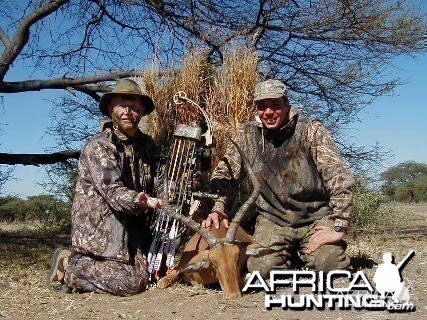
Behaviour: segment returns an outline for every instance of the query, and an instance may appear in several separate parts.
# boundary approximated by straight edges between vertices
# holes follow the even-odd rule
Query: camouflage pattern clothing
[[[254,241],[260,245],[274,249],[273,253],[259,257],[249,257],[247,263],[248,271],[251,272],[258,270],[264,278],[269,278],[269,272],[273,269],[290,269],[297,266],[294,257],[298,255],[306,267],[320,271],[327,271],[341,269],[345,269],[349,264],[349,257],[344,253],[347,246],[344,241],[332,244],[323,245],[317,249],[311,254],[306,254],[309,239],[315,232],[315,227],[320,226],[327,226],[332,228],[335,222],[327,216],[308,225],[296,228],[280,226],[260,215],[257,219],[254,235]]]
[[[119,296],[127,296],[143,292],[148,287],[148,281],[147,262],[145,256],[142,255],[140,250],[138,250],[133,264],[126,263],[110,260],[95,259],[81,254],[76,253],[69,259],[66,274],[66,280],[67,286],[79,292],[96,292],[100,293],[104,292]]]
[[[71,215],[72,223],[72,255],[69,260],[69,266],[66,270],[65,280],[68,286],[79,291],[104,291],[119,295],[129,295],[145,290],[148,280],[147,266],[144,256],[151,241],[151,234],[149,230],[148,221],[151,211],[140,207],[136,198],[137,194],[142,191],[152,195],[155,189],[159,149],[151,138],[139,131],[134,137],[129,138],[113,127],[112,121],[107,117],[103,123],[102,131],[94,135],[83,148],[79,160],[78,175]]]
[[[341,157],[336,145],[325,126],[320,121],[298,116],[297,110],[291,106],[289,113],[289,121],[278,130],[267,130],[259,123],[255,121],[244,124],[237,132],[233,138],[245,153],[258,178],[264,181],[267,186],[267,197],[261,196],[256,200],[256,208],[259,215],[257,219],[258,226],[263,225],[266,220],[279,228],[288,229],[289,234],[294,234],[298,228],[307,228],[311,229],[325,217],[334,224],[334,220],[341,220],[340,223],[348,221],[352,210],[352,195],[351,188],[355,182]],[[241,181],[244,176],[241,158],[234,146],[230,143],[224,156],[220,161],[212,174],[211,183],[212,190],[222,196],[214,205],[214,209],[223,211],[227,193],[230,189]],[[266,236],[258,233],[269,228],[256,228],[254,236],[264,245],[273,246],[276,241],[265,240]],[[282,255],[285,260],[291,253],[286,251],[289,243],[283,233],[280,242],[284,247]],[[306,231],[305,236],[299,235],[292,238],[298,243],[307,241],[309,235]],[[267,259],[271,256],[264,256],[263,260]],[[340,251],[345,247],[342,243]],[[252,265],[249,260],[248,266]],[[251,260],[262,258],[251,258]]]

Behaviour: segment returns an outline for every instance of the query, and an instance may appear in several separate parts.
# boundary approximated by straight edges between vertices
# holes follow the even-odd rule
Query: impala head
[[[196,272],[200,272],[203,268],[212,270],[209,266],[213,266],[218,280],[222,289],[223,289],[225,298],[237,298],[241,297],[240,282],[241,276],[240,271],[245,264],[249,256],[261,256],[272,251],[271,249],[263,247],[258,244],[251,243],[251,241],[245,242],[226,243],[223,238],[218,240],[218,242],[216,246],[200,252],[200,259],[193,263],[187,264],[186,266],[182,271],[183,273],[188,274]]]
[[[210,250],[209,257],[215,268],[221,288],[223,289],[225,298],[237,298],[241,297],[240,281],[241,277],[240,271],[250,255],[255,256],[262,256],[271,251],[270,249],[261,246],[257,244],[237,243],[232,244],[228,243],[223,243],[222,245]]]
[[[210,260],[214,266],[217,273],[218,278],[220,285],[224,292],[225,298],[236,298],[241,297],[240,284],[240,267],[241,262],[239,263],[240,254],[240,250],[238,246],[234,244],[222,244],[214,248],[210,249],[209,256]]]
[[[171,217],[178,220],[199,234],[209,245],[209,249],[201,253],[201,259],[194,263],[188,264],[181,272],[188,273],[198,271],[211,263],[214,267],[220,285],[224,292],[225,298],[236,298],[241,297],[240,282],[240,271],[245,263],[249,255],[258,256],[266,254],[272,250],[256,244],[252,244],[252,239],[248,236],[246,242],[236,242],[235,239],[240,222],[261,193],[261,184],[255,175],[246,157],[240,148],[234,141],[230,139],[239,152],[249,176],[250,176],[254,189],[251,195],[238,211],[230,225],[225,236],[219,237],[206,229],[202,228],[200,224],[188,217],[183,216],[169,206],[166,196],[163,202],[166,206],[163,210]],[[164,196],[168,194],[166,187],[164,191]],[[167,179],[165,177],[164,186],[167,186]]]

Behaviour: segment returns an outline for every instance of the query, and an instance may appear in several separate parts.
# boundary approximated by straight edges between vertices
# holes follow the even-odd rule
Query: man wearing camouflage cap
[[[148,226],[148,217],[152,210],[161,206],[161,200],[149,197],[154,194],[159,150],[152,138],[140,131],[138,125],[141,118],[154,110],[154,103],[150,97],[142,93],[137,83],[129,79],[118,80],[113,91],[103,95],[99,105],[101,113],[106,117],[101,121],[102,127],[101,131],[90,138],[82,150],[78,167],[78,175],[71,214],[72,228],[71,234],[72,242],[71,251],[59,248],[55,251],[48,279],[52,287],[62,291],[95,292],[104,292],[122,296],[131,295],[144,291],[148,284],[148,274],[145,254],[150,243],[150,234]]]
[[[299,116],[298,111],[289,104],[286,92],[286,86],[278,80],[267,80],[256,85],[254,97],[258,115],[256,120],[245,124],[237,131],[233,138],[246,154],[257,176],[265,182],[268,196],[260,196],[256,202],[257,219],[254,234],[255,242],[273,249],[273,252],[262,257],[250,257],[248,261],[248,272],[258,270],[265,278],[273,268],[288,269],[300,258],[307,267],[318,270],[329,270],[346,268],[350,262],[345,253],[346,244],[344,240],[352,207],[352,188],[354,181],[341,157],[338,149],[325,126],[318,120]],[[213,172],[211,180],[212,191],[221,195],[220,199],[216,201],[211,213],[202,224],[209,229],[213,223],[217,228],[223,219],[227,226],[227,215],[224,208],[228,192],[244,178],[244,171],[241,158],[233,145],[229,144],[225,154]]]

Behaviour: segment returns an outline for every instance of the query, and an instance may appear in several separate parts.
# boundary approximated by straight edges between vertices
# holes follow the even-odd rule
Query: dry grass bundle
[[[222,68],[217,72],[207,98],[206,105],[206,109],[212,118],[216,135],[216,146],[218,155],[224,154],[227,142],[225,136],[231,136],[241,124],[249,121],[254,118],[255,107],[252,101],[252,96],[255,84],[259,80],[257,69],[258,59],[255,51],[248,49],[240,49],[232,48],[225,58]]]
[[[152,98],[155,104],[155,111],[148,116],[142,118],[140,125],[143,131],[154,137],[155,140],[162,145],[166,143],[171,132],[167,128],[172,126],[174,118],[171,112],[172,98],[175,93],[174,78],[168,75],[159,77],[157,71],[153,70],[147,71],[144,77],[134,79],[143,87],[143,91]]]
[[[181,68],[177,71],[172,71],[166,75],[158,76],[158,72],[154,68],[143,77],[135,79],[153,99],[156,105],[156,110],[149,116],[143,119],[143,130],[151,135],[161,144],[167,144],[177,123],[187,123],[200,125],[203,121],[201,114],[196,108],[187,104],[176,106],[173,102],[173,95],[179,91],[184,91],[188,97],[204,108],[209,114],[214,125],[217,154],[222,155],[225,151],[227,141],[225,137],[234,133],[241,123],[247,122],[253,118],[255,109],[251,99],[254,86],[258,79],[256,54],[253,50],[232,48],[225,56],[223,65],[215,69],[207,62],[204,53],[191,51],[182,59]]]
[[[187,95],[188,98],[200,105],[204,105],[206,95],[211,85],[214,69],[207,63],[206,58],[203,53],[197,53],[191,52],[190,54],[184,57],[182,67],[180,71],[177,75],[176,84],[176,91],[184,91]],[[193,107],[192,107],[185,104],[177,108],[178,119],[184,123],[195,123],[200,124],[202,117],[201,113]]]
[[[136,80],[149,96],[153,97],[156,107],[155,112],[143,119],[142,126],[143,130],[151,135],[161,144],[166,144],[172,134],[171,130],[175,127],[177,123],[187,123],[200,124],[202,120],[202,116],[200,112],[193,107],[186,105],[176,106],[173,102],[173,96],[179,91],[184,91],[188,98],[203,106],[206,94],[209,89],[213,70],[207,62],[203,53],[191,51],[183,59],[179,71],[172,70],[168,73],[161,76],[154,66],[151,71],[146,72],[145,77],[136,77]]]
[[[224,62],[222,67],[216,75],[208,97],[207,98],[206,109],[212,116],[214,121],[221,124],[226,124],[235,129],[242,123],[249,121],[253,116],[255,110],[251,99],[254,86],[258,79],[257,64],[258,63],[256,53],[252,50],[238,50],[234,48],[229,55],[225,56]]]

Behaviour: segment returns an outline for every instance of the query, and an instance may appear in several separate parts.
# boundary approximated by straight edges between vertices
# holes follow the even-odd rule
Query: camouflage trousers
[[[65,274],[65,282],[67,286],[78,292],[100,292],[108,293],[119,296],[127,296],[140,293],[146,290],[149,281],[149,277],[146,262],[146,258],[138,251],[133,265],[128,264],[121,262],[109,260],[96,260],[90,257],[80,254],[75,254],[69,259]]]
[[[247,264],[248,272],[259,271],[263,277],[268,277],[271,269],[290,269],[295,261],[300,258],[306,267],[320,271],[326,271],[338,269],[344,269],[348,267],[350,261],[349,257],[345,254],[346,245],[345,241],[334,244],[323,245],[310,254],[305,253],[310,238],[315,232],[314,228],[317,226],[326,226],[333,227],[334,221],[326,217],[316,221],[309,225],[297,228],[287,227],[282,227],[260,215],[257,219],[254,235],[255,242],[275,250],[273,253],[260,257],[249,257]]]

